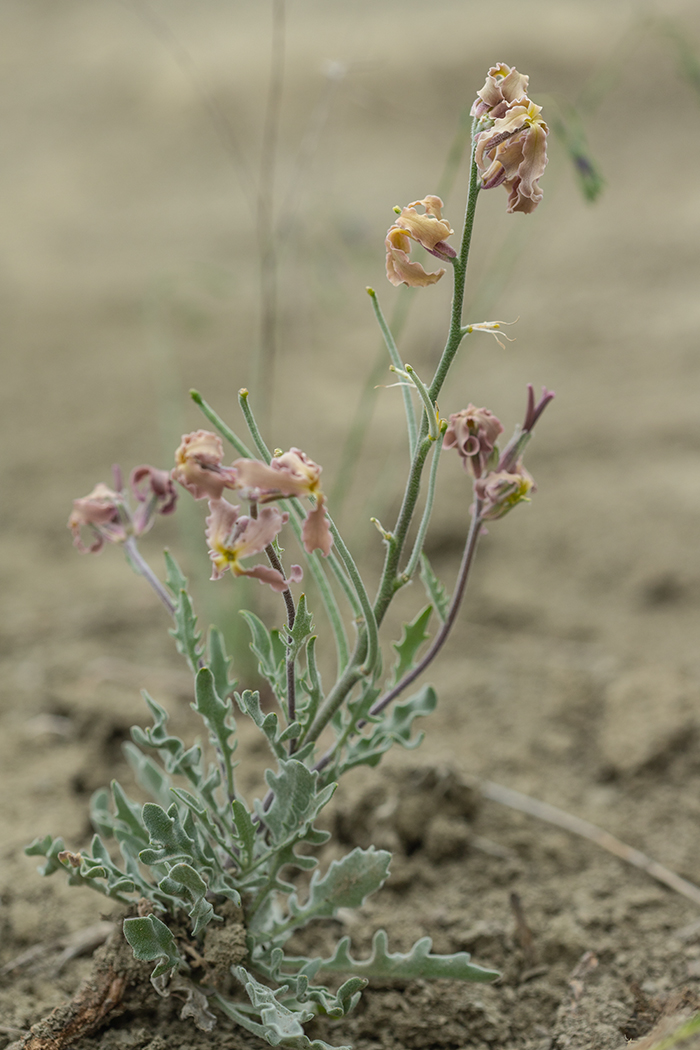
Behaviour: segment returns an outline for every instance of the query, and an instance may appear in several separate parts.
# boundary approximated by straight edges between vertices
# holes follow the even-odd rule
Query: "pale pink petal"
[[[211,514],[206,519],[207,528],[205,533],[207,542],[210,548],[217,549],[226,547],[232,535],[240,515],[240,507],[232,505],[222,498],[209,500],[209,507]]]
[[[288,582],[279,571],[269,566],[261,565],[257,565],[249,569],[244,569],[239,566],[234,566],[233,571],[235,575],[239,576],[243,575],[251,578],[257,578],[261,584],[269,584],[276,592],[281,593],[288,589]]]
[[[237,536],[235,545],[237,558],[245,558],[261,552],[272,542],[288,519],[288,514],[282,514],[276,506],[267,506],[260,509],[257,519],[248,518],[244,530]]]
[[[235,469],[220,465],[223,458],[223,444],[218,436],[208,431],[200,430],[183,436],[175,456],[176,464],[171,473],[171,478],[184,486],[197,499],[220,499],[224,488],[237,488],[237,479]]]
[[[289,582],[293,582],[295,583],[300,582],[303,578],[303,568],[299,565],[292,565],[289,572],[288,577]]]
[[[290,473],[278,470],[259,461],[248,459],[239,459],[234,462],[240,486],[249,489],[259,489],[264,493],[278,492],[281,496],[300,496],[308,493],[308,483],[304,479],[296,478]]]
[[[404,283],[412,287],[424,287],[436,283],[446,272],[442,268],[436,272],[426,272],[420,263],[411,261],[406,251],[396,247],[393,242],[399,239],[396,235],[403,233],[394,226],[389,232],[385,241],[387,249],[386,270],[389,281],[396,286]]]
[[[302,537],[305,550],[310,553],[318,548],[326,558],[329,554],[333,543],[333,539],[325,512],[324,498],[319,498],[315,507],[309,511],[302,528]]]

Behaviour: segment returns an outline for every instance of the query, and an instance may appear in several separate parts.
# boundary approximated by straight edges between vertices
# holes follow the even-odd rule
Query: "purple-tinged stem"
[[[175,616],[175,607],[165,588],[143,557],[138,549],[134,536],[129,536],[123,544],[127,558],[135,570],[146,579],[171,616]]]
[[[481,515],[482,503],[475,498],[472,520],[466,541],[455,588],[445,620],[427,652],[415,667],[410,671],[394,686],[376,701],[369,712],[372,717],[378,715],[412,683],[429,665],[443,646],[456,620],[468,580],[482,525]],[[325,753],[313,768],[320,771],[330,762],[336,750],[337,743]],[[368,722],[362,719],[356,726],[356,730],[361,730]]]

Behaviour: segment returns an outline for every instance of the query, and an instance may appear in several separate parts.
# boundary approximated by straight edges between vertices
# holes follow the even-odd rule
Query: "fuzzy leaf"
[[[184,898],[191,906],[187,912],[193,921],[192,935],[196,936],[214,919],[222,921],[220,917],[215,915],[213,907],[205,898],[208,888],[206,883],[190,865],[181,863],[172,867],[167,875],[159,884],[159,889],[172,896]]]
[[[124,742],[123,750],[139,785],[161,805],[167,805],[170,800],[169,796],[171,781],[158,767],[151,758],[143,754],[140,749],[129,742]]]
[[[402,702],[395,702],[383,720],[376,723],[371,733],[356,738],[348,745],[346,756],[335,772],[336,779],[350,769],[363,764],[372,767],[377,766],[383,756],[395,742],[407,750],[414,750],[423,740],[423,732],[411,737],[413,721],[416,717],[425,716],[433,712],[437,705],[437,696],[432,686],[424,686],[420,691]]]
[[[384,930],[378,930],[374,935],[371,955],[365,960],[355,960],[349,955],[350,937],[344,937],[339,941],[333,956],[327,959],[285,959],[286,964],[303,964],[303,972],[307,972],[313,967],[314,973],[320,970],[355,974],[370,977],[389,978],[405,980],[449,978],[477,982],[491,982],[499,976],[498,971],[486,969],[471,963],[469,953],[460,952],[449,955],[434,955],[430,953],[432,942],[430,937],[420,938],[408,953],[389,953],[387,935]]]
[[[266,678],[278,699],[285,697],[286,688],[285,657],[285,648],[280,641],[278,632],[269,632],[260,619],[254,614],[246,610],[242,610],[241,614],[245,620],[250,630],[252,638],[250,648],[258,659],[259,671],[262,676]]]
[[[209,668],[204,667],[196,674],[195,685],[196,702],[191,705],[204,720],[209,730],[212,741],[217,747],[222,760],[227,780],[226,787],[230,798],[233,794],[234,764],[232,760],[237,744],[235,739],[230,743],[231,738],[236,728],[231,714],[232,702],[230,698],[223,701],[217,693],[214,676]]]
[[[267,770],[265,775],[268,785],[274,793],[274,799],[269,809],[263,813],[262,808],[259,814],[270,831],[275,842],[284,841],[292,833],[309,826],[332,795],[337,785],[332,784],[317,793],[318,773],[310,770],[301,761],[290,759],[279,762],[279,774],[274,774],[271,770]]]
[[[170,553],[166,549],[165,558],[167,571],[166,583],[173,596],[175,603],[174,618],[176,626],[168,631],[175,639],[177,649],[186,659],[193,673],[197,673],[202,652],[201,633],[197,631],[197,618],[194,612],[192,601],[187,589],[187,579]]]
[[[208,633],[208,663],[213,676],[216,693],[225,701],[231,694],[236,684],[236,680],[229,677],[230,668],[234,658],[227,656],[223,634],[217,627],[212,625]]]
[[[235,693],[234,696],[240,709],[251,718],[255,724],[264,734],[274,755],[280,760],[286,758],[286,750],[283,742],[290,737],[290,730],[299,723],[291,723],[286,729],[284,739],[280,730],[278,717],[275,712],[264,713],[261,708],[259,693],[246,690],[241,694]],[[300,725],[293,735],[295,735],[302,730]]]
[[[135,958],[141,961],[163,960],[155,967],[151,975],[152,980],[180,966],[181,960],[173,935],[167,926],[153,914],[143,917],[125,918],[123,925],[123,931],[126,939],[133,951]]]
[[[169,735],[166,728],[169,718],[168,712],[143,689],[142,694],[153,719],[153,726],[142,729],[138,726],[132,726],[131,731],[132,738],[139,747],[148,747],[157,750],[161,753],[163,763],[167,772],[196,778],[201,777],[201,749],[196,745],[186,750],[183,741],[178,737]]]
[[[176,805],[172,804],[166,813],[164,809],[155,803],[145,803],[142,810],[142,819],[149,833],[151,846],[158,847],[144,850],[138,855],[144,864],[150,865],[164,862],[175,863],[192,859],[195,849],[195,843],[182,826]]]
[[[394,642],[392,645],[399,657],[394,670],[394,684],[398,683],[401,679],[413,666],[418,649],[430,637],[425,629],[432,613],[432,606],[428,605],[419,613],[411,623],[403,625],[403,636],[400,642]]]
[[[237,799],[232,802],[232,814],[236,829],[244,856],[242,859],[244,867],[251,863],[253,858],[256,838],[256,830],[250,814],[245,806],[240,800]]]
[[[293,627],[290,631],[287,627],[285,643],[288,649],[287,659],[295,659],[309,637],[313,631],[313,617],[307,610],[305,594],[301,594],[298,603]]]
[[[441,623],[445,624],[449,604],[449,600],[444,586],[434,572],[426,555],[422,552],[421,557],[421,567],[420,576],[426,591],[427,595],[435,609]]]
[[[340,907],[359,908],[368,896],[380,888],[388,877],[391,854],[383,850],[376,851],[373,846],[366,850],[357,847],[339,861],[332,861],[326,875],[320,878],[317,871],[312,877],[306,902],[300,906],[295,892],[289,899],[289,909],[293,917],[291,921],[284,924],[286,929],[303,925],[315,918],[332,917]]]

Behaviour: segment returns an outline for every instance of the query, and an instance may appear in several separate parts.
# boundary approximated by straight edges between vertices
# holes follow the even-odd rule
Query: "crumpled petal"
[[[73,509],[68,521],[68,526],[72,532],[74,545],[82,553],[98,553],[106,542],[123,542],[128,536],[122,516],[123,501],[117,493],[100,481],[89,495],[73,501]],[[90,546],[86,546],[82,539],[81,530],[84,525],[90,527],[94,537]]]
[[[407,232],[409,236],[429,251],[433,251],[438,244],[454,233],[448,222],[442,218],[443,201],[435,195],[430,195],[422,200],[416,201],[403,208],[395,221],[394,225]],[[425,215],[416,211],[416,206],[423,206],[425,210]]]
[[[326,515],[324,498],[322,496],[317,499],[317,505],[309,511],[302,527],[302,537],[305,550],[310,553],[317,549],[326,557],[330,554],[333,543],[333,538]]]
[[[287,590],[289,586],[288,582],[280,572],[272,567],[260,564],[248,569],[235,565],[232,569],[235,576],[245,576],[258,579],[261,584],[267,584],[276,592],[281,593]]]
[[[393,225],[388,231],[385,243],[387,251],[386,260],[386,269],[387,277],[392,284],[396,286],[403,284],[413,287],[425,287],[436,283],[445,273],[444,267],[435,272],[427,272],[420,263],[410,260],[408,252],[410,248],[410,242],[404,231]],[[405,244],[406,248],[401,246]]]
[[[173,480],[181,484],[197,499],[220,499],[225,488],[235,489],[238,485],[236,473],[232,467],[222,467],[223,445],[219,436],[204,430],[199,430],[183,436],[175,455],[176,464],[171,473]]]

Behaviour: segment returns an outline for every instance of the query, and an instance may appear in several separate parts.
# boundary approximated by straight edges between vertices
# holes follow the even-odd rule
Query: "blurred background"
[[[0,646],[8,771],[29,762],[27,722],[54,736],[78,706],[100,703],[125,722],[106,733],[113,760],[130,720],[141,715],[140,669],[169,673],[171,651],[158,602],[111,548],[96,558],[77,555],[65,526],[72,500],[110,478],[111,463],[169,466],[181,433],[207,424],[187,395],[194,386],[244,438],[236,391],[247,384],[273,447],[299,446],[322,465],[332,507],[366,567],[378,566],[382,547],[369,515],[391,524],[406,465],[400,393],[379,361],[380,341],[365,287],[374,286],[390,318],[402,297],[384,278],[384,238],[394,207],[443,189],[446,215],[460,235],[466,187],[465,116],[489,66],[503,60],[530,75],[530,94],[553,124],[564,121],[569,143],[552,134],[542,204],[532,216],[508,215],[502,188],[481,195],[468,280],[467,321],[516,321],[504,350],[487,335],[471,335],[439,404],[444,416],[473,403],[491,407],[508,429],[523,416],[526,382],[558,392],[527,454],[539,487],[535,500],[489,530],[451,652],[433,677],[456,701],[475,689],[469,743],[454,743],[448,719],[430,747],[478,769],[500,761],[526,786],[537,780],[524,755],[520,716],[504,706],[500,760],[483,751],[492,699],[530,696],[542,717],[565,702],[562,679],[586,678],[575,703],[600,712],[599,682],[658,679],[665,719],[696,697],[700,668],[696,645],[700,601],[699,328],[700,10],[694,0],[610,3],[606,0],[430,0],[243,2],[239,0],[4,0],[0,10],[2,164],[0,168],[0,300],[3,318]],[[429,555],[450,584],[463,538],[470,498],[460,464],[445,456]],[[405,359],[428,378],[445,338],[450,278],[414,296],[399,346]],[[180,523],[160,522],[145,545],[155,567],[167,542],[190,570],[206,563],[200,508],[183,496]],[[371,420],[349,471],[343,443],[373,368]],[[606,183],[595,204],[584,199],[570,152],[583,149]],[[576,744],[577,722],[569,720],[554,730],[532,729],[562,763]],[[261,332],[274,330],[261,310],[261,286],[275,274],[274,358],[260,358]],[[225,617],[234,582],[229,579],[197,588],[204,606]],[[63,773],[43,785],[45,806]],[[86,769],[79,790],[96,787]]]

